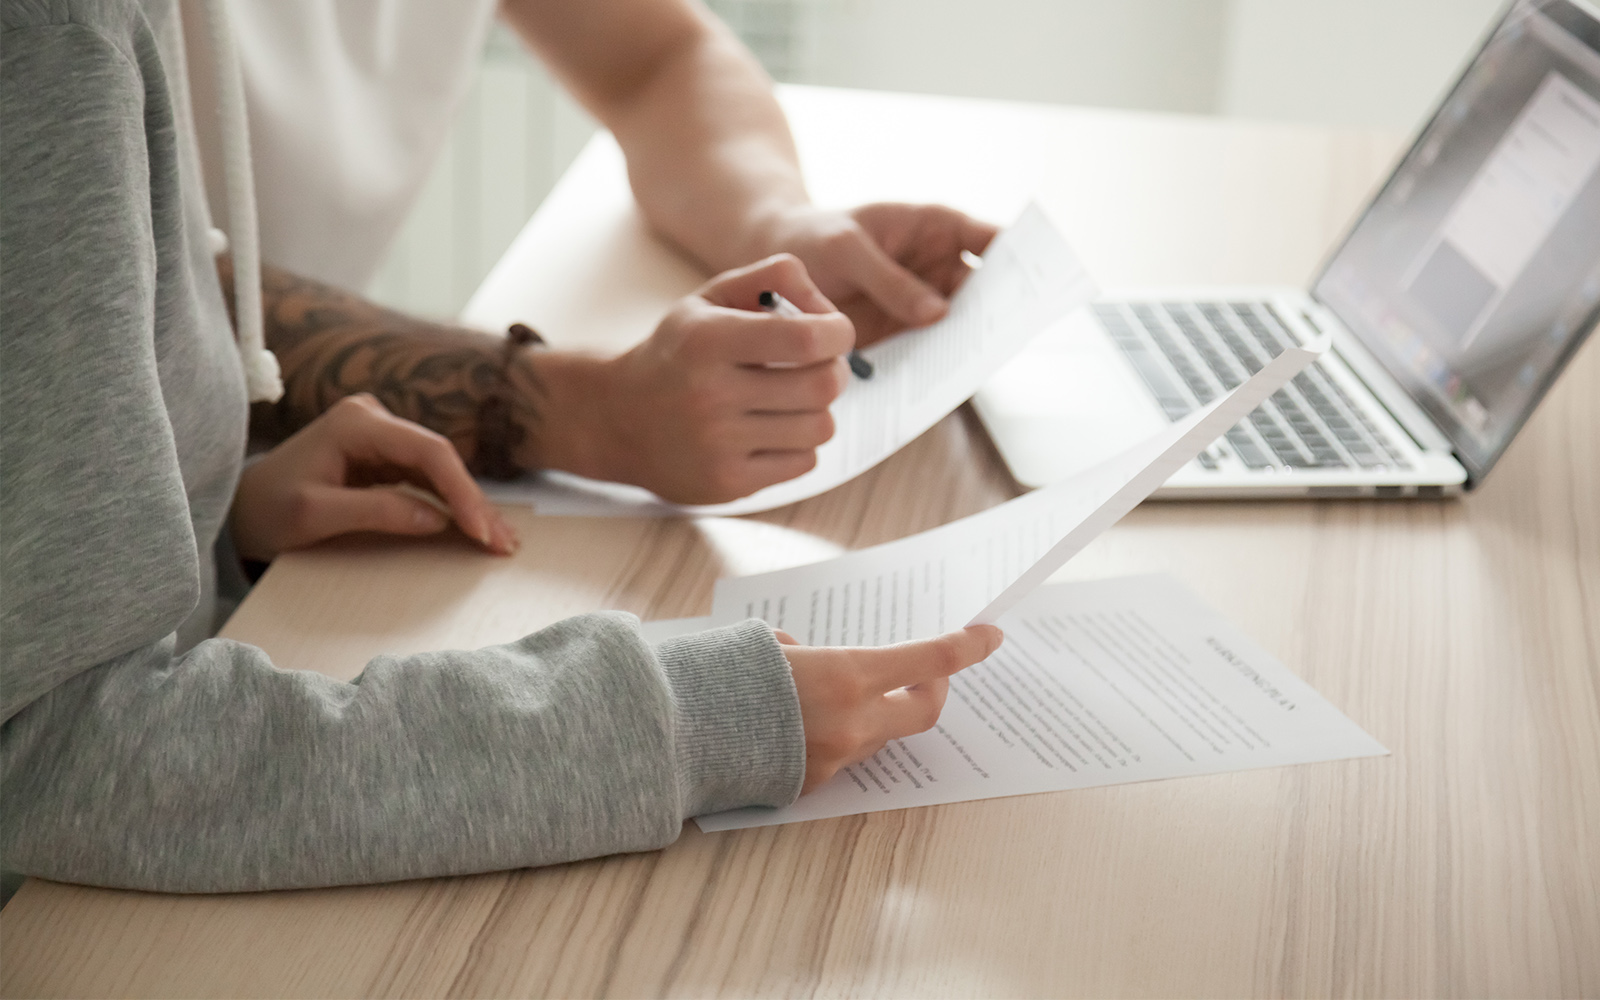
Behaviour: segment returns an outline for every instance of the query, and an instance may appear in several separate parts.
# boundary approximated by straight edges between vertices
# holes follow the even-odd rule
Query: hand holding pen
[[[816,449],[834,435],[830,406],[852,376],[844,358],[856,342],[853,323],[820,292],[797,257],[780,254],[746,267],[723,273],[680,301],[647,340],[618,358],[587,362],[583,371],[554,372],[542,382],[547,398],[540,419],[583,428],[584,438],[562,455],[561,468],[591,477],[640,485],[673,502],[695,504],[726,502],[805,473],[816,465]],[[550,353],[536,358],[547,366],[561,358]],[[763,307],[763,293],[770,293],[771,306]]]

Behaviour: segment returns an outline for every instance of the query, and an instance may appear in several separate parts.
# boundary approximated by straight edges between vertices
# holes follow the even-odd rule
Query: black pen
[[[778,293],[768,290],[760,293],[759,302],[762,309],[787,318],[804,317],[805,313]],[[852,373],[859,379],[866,380],[873,376],[874,370],[872,363],[855,350],[851,350],[846,358]]]

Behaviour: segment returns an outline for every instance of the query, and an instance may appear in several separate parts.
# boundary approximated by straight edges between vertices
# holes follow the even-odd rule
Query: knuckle
[[[696,356],[696,352],[704,349],[704,343],[711,327],[710,314],[715,305],[709,300],[697,296],[682,301],[669,312],[656,327],[648,342],[653,352],[661,359],[682,362]],[[704,294],[715,294],[716,289],[708,288]]]
[[[830,364],[820,367],[809,381],[804,400],[808,405],[825,407],[832,403],[842,392],[844,387],[839,364]]]
[[[856,345],[857,334],[854,322],[842,313],[835,312],[818,317],[819,338],[824,346],[819,355],[827,357],[838,357],[842,368],[849,370],[843,355]]]
[[[389,532],[400,534],[410,533],[416,530],[411,519],[413,509],[402,503],[384,503],[372,505],[362,513],[362,530]]]
[[[813,415],[810,421],[810,438],[816,445],[820,445],[831,439],[835,432],[835,421],[830,411],[823,410]]]
[[[797,320],[792,324],[789,337],[792,350],[801,359],[817,357],[821,344],[821,336],[814,322],[806,320]]]
[[[949,641],[940,641],[934,644],[930,652],[931,665],[942,675],[946,675],[954,673],[966,665],[965,659],[960,653],[954,643]]]
[[[846,252],[852,248],[857,241],[858,232],[854,225],[845,225],[837,228],[824,237],[823,244],[828,250],[839,253]]]
[[[652,339],[663,340],[681,340],[694,329],[696,318],[706,303],[702,295],[711,293],[714,282],[699,294],[682,300],[675,304],[661,320],[652,335]]]
[[[823,389],[826,394],[826,402],[830,403],[841,395],[847,386],[850,377],[848,364],[841,361],[830,365],[825,369],[827,376]]]
[[[290,492],[285,504],[283,515],[284,523],[291,534],[299,535],[311,530],[316,520],[316,503],[305,491],[297,489]]]
[[[378,399],[369,392],[361,392],[344,397],[335,405],[347,415],[358,416],[378,413],[384,410]]]
[[[786,275],[805,274],[804,265],[795,254],[786,251],[777,253],[768,258],[769,265],[773,270]]]
[[[408,421],[404,426],[421,440],[424,448],[436,458],[448,462],[455,456],[454,448],[450,440],[442,434],[428,427]]]

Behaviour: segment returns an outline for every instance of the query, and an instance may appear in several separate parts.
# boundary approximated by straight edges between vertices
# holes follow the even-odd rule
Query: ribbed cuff
[[[798,699],[789,665],[769,626],[755,618],[735,625],[665,640],[657,648],[678,712],[675,741],[679,785],[685,818],[747,806],[783,806],[795,801],[803,782],[805,766],[804,734]]]

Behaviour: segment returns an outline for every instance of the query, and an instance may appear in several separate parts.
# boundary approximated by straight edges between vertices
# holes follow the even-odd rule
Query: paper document
[[[895,453],[955,409],[1035,336],[1093,298],[1097,290],[1078,258],[1041,210],[1031,204],[1013,225],[998,235],[984,254],[982,267],[972,272],[953,298],[947,317],[927,327],[903,333],[860,351],[876,370],[870,380],[851,379],[832,407],[836,435],[819,448],[814,470],[731,503],[699,506],[669,505],[644,489],[565,475],[532,476],[512,483],[484,484],[491,501],[533,503],[541,515],[731,515],[763,511],[816,496],[853,479]]]
[[[1001,618],[1007,641],[990,659],[955,675],[938,725],[928,732],[892,742],[869,760],[842,770],[833,780],[784,809],[750,808],[701,817],[695,821],[708,832],[951,802],[1385,754],[1385,748],[1262,649],[1167,576],[1143,576],[1053,585],[1037,589]]]
[[[1289,348],[1228,394],[1121,454],[1074,477],[941,527],[825,561],[767,573],[719,580],[714,590],[713,617],[720,624],[756,616],[812,645],[879,645],[932,636],[971,623],[993,622],[1167,480],[1175,472],[1326,350],[1329,342],[1325,336],[1313,344]]]

